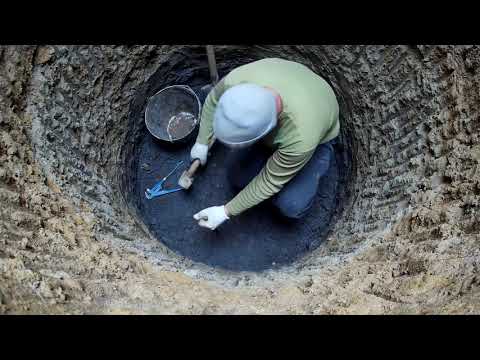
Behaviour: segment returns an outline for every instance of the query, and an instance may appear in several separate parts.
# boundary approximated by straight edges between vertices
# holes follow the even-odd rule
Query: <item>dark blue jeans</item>
[[[327,172],[334,154],[333,144],[335,140],[319,145],[315,151],[313,156],[294,178],[284,185],[281,191],[269,199],[273,206],[279,210],[280,214],[291,219],[298,219],[302,217],[306,214],[313,204],[321,179]],[[228,180],[235,190],[239,191],[245,187],[260,171],[265,165],[268,159],[272,154],[272,150],[260,144],[256,144],[248,148],[239,150],[234,150],[230,155],[228,161]]]

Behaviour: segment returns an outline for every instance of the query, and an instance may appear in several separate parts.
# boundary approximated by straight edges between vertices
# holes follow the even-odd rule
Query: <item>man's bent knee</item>
[[[310,206],[300,206],[296,204],[292,203],[291,204],[275,203],[274,205],[282,216],[288,218],[288,219],[297,220],[302,218],[307,214],[309,209],[310,209]]]

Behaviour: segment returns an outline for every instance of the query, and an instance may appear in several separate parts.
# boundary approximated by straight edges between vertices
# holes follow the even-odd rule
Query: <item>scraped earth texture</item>
[[[204,46],[2,46],[0,54],[0,313],[123,314],[374,314],[480,313],[480,219],[480,111],[480,46],[328,46],[215,46],[219,72],[264,57],[280,57],[301,62],[328,80],[337,94],[342,114],[341,153],[345,160],[334,212],[326,236],[318,246],[290,264],[256,271],[231,271],[194,261],[172,250],[154,237],[138,212],[129,170],[138,166],[135,154],[146,127],[140,114],[146,97],[168,84],[181,83],[195,71],[209,75]]]

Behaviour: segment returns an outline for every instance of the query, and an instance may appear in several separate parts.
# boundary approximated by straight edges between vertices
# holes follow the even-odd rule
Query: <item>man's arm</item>
[[[279,149],[269,158],[265,166],[255,178],[239,193],[226,205],[226,210],[228,215],[235,216],[269,198],[279,192],[287,182],[291,180],[303,167],[310,159],[314,153],[315,149],[305,153],[299,154],[291,153],[285,150]]]
[[[206,99],[202,109],[199,132],[197,137],[196,142],[201,144],[210,146],[212,141],[214,140],[213,125],[214,114],[219,100],[221,96],[225,91],[225,78],[218,82],[216,86],[211,90]]]

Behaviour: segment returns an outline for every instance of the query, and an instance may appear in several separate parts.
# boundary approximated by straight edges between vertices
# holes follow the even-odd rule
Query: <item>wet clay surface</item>
[[[196,261],[230,270],[259,270],[278,267],[292,262],[305,253],[318,247],[329,228],[329,221],[335,208],[338,175],[336,162],[333,161],[327,174],[321,182],[317,197],[311,210],[305,218],[295,222],[287,222],[277,214],[267,201],[228,221],[216,230],[212,231],[199,227],[192,215],[206,207],[225,204],[235,195],[228,182],[225,164],[231,150],[218,143],[212,147],[209,161],[205,169],[201,169],[190,189],[149,200],[144,197],[145,188],[150,187],[173,169],[179,160],[184,160],[188,164],[191,144],[175,148],[162,146],[146,133],[144,141],[139,145],[140,149],[136,176],[135,193],[138,200],[137,206],[143,220],[153,234],[168,247],[180,254]],[[182,169],[170,177],[165,187],[175,187]]]

